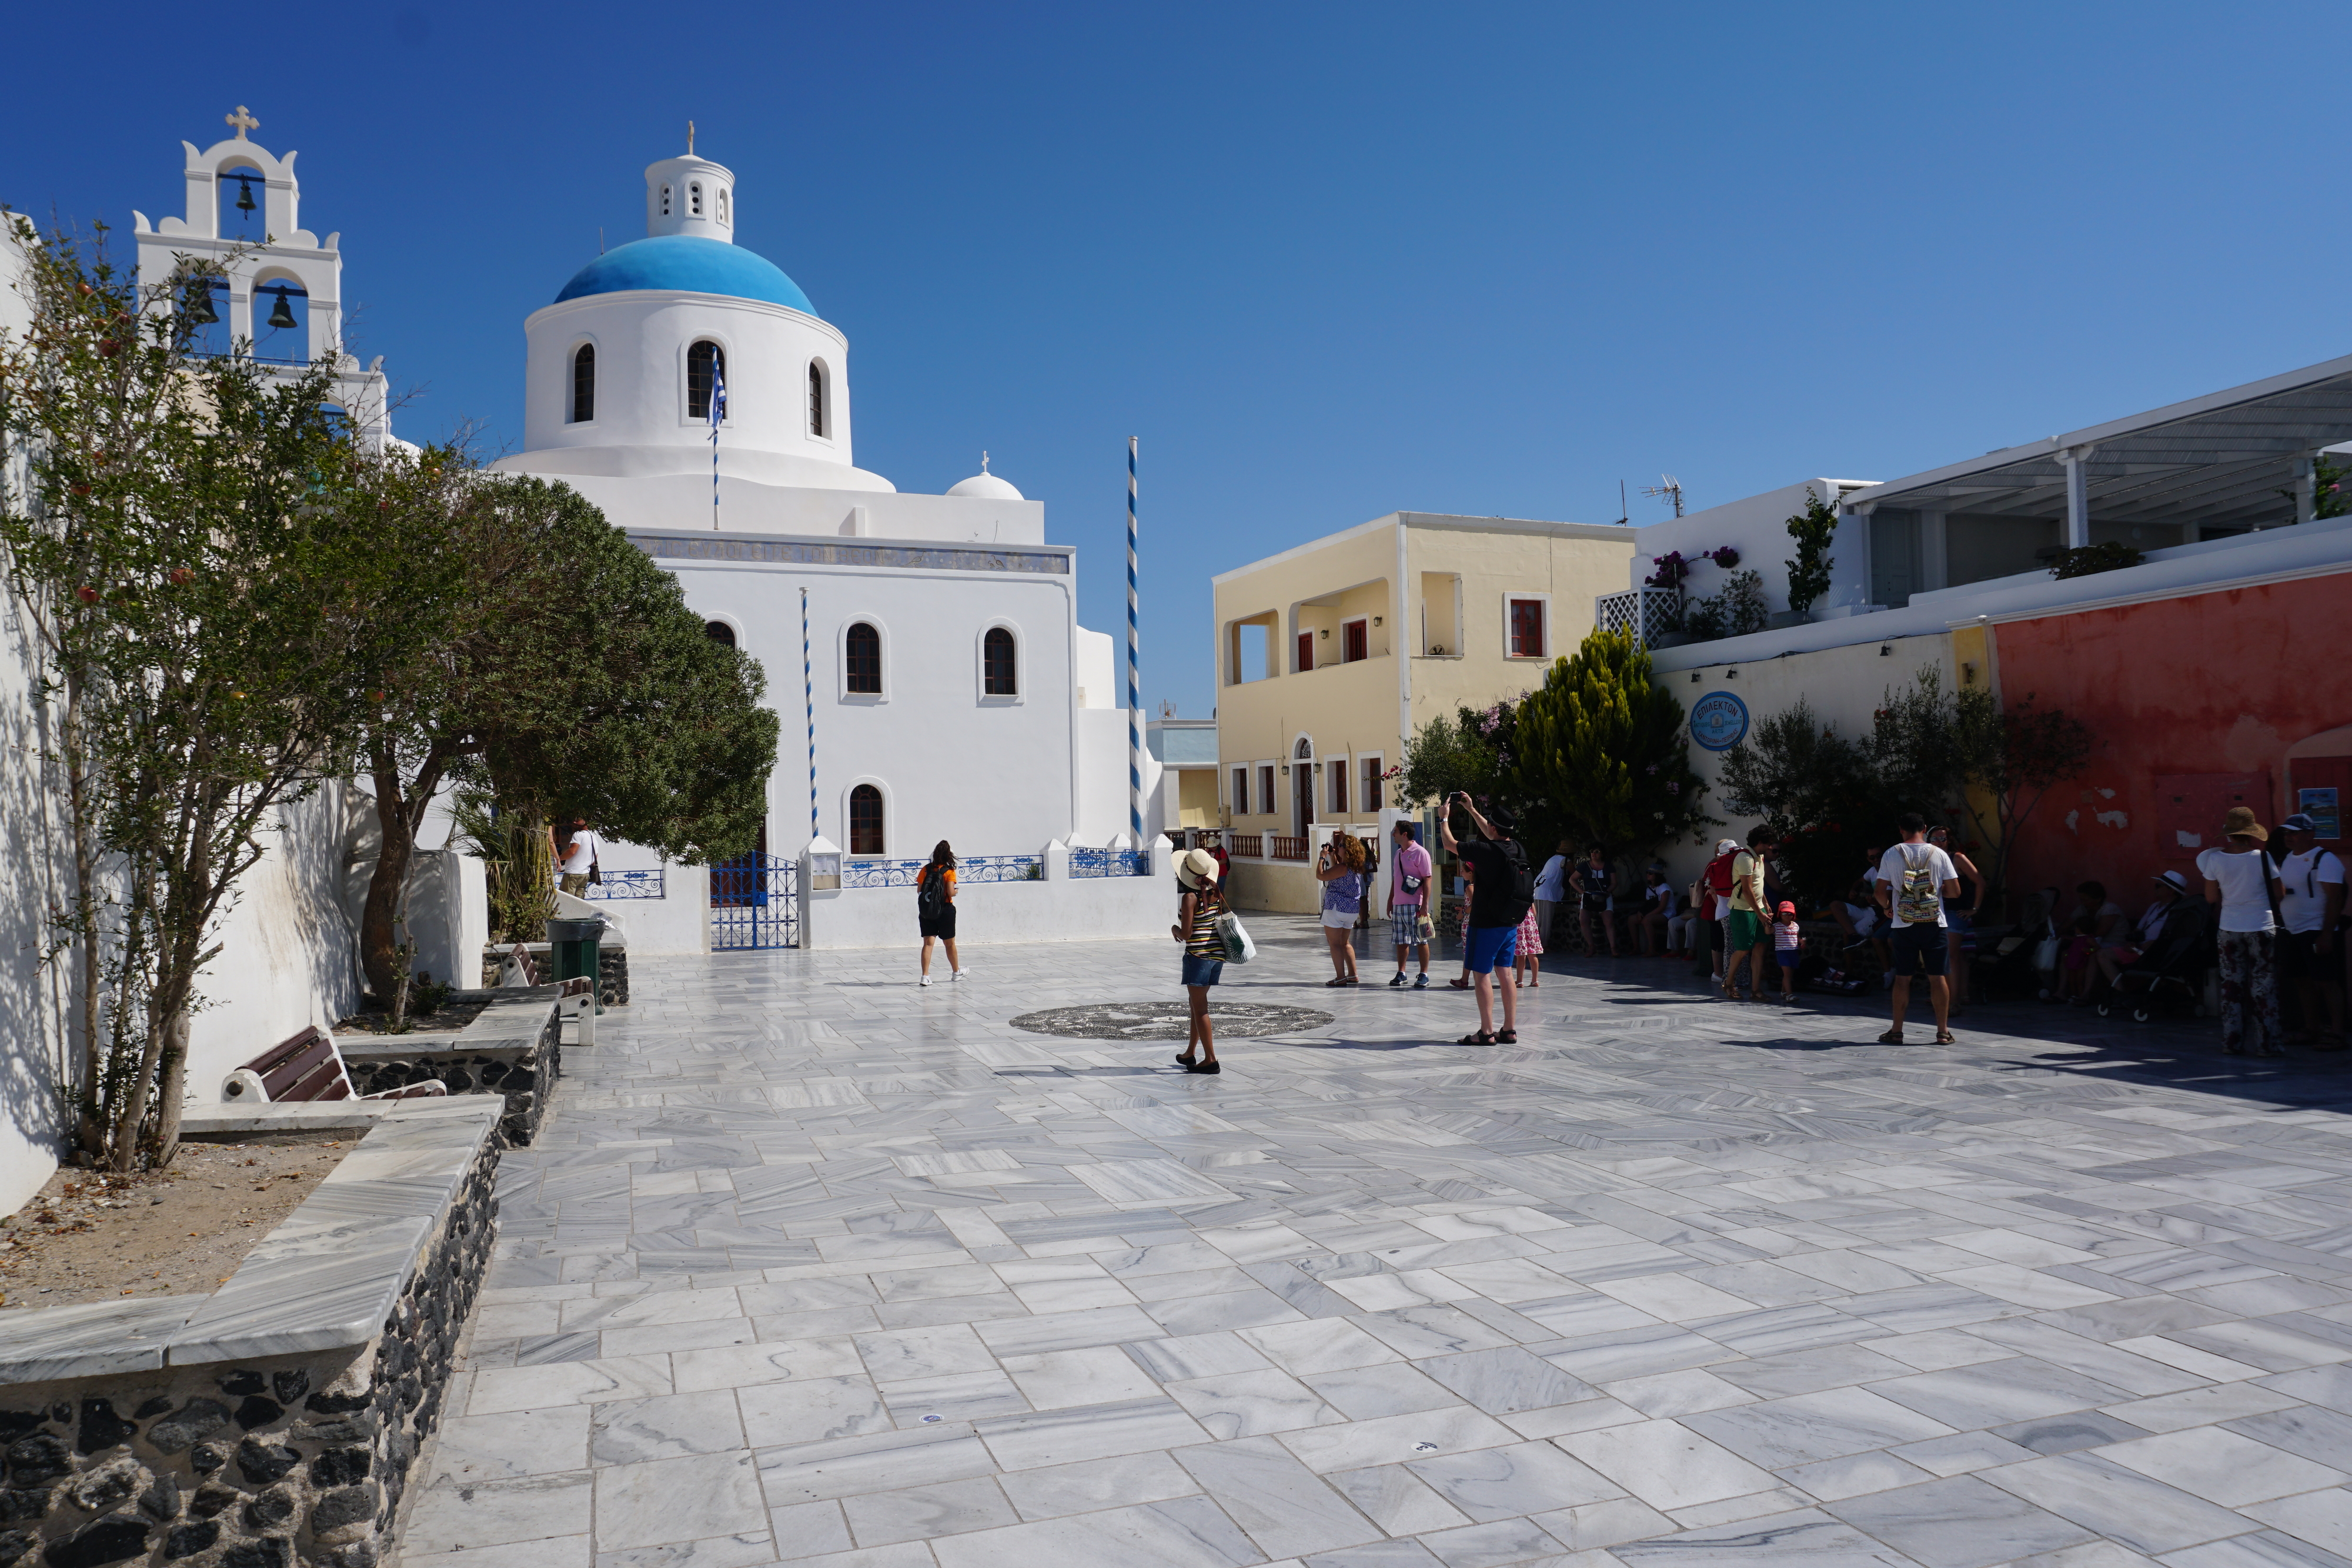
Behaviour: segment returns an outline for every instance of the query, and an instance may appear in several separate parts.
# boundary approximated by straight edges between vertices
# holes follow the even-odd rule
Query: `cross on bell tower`
[[[232,114],[224,117],[225,122],[235,129],[235,140],[243,141],[247,139],[247,132],[259,127],[260,122],[250,115],[246,106],[239,104]]]

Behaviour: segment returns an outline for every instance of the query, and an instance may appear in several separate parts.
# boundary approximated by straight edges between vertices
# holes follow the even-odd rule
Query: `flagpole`
[[[712,381],[709,406],[713,467],[713,529],[717,532],[720,527],[719,491],[719,429],[724,417],[726,399],[723,367],[714,354],[712,364]]]
[[[813,672],[808,611],[808,590],[804,585],[800,591],[803,628],[804,686],[809,769],[809,796],[812,842],[818,837],[818,800],[814,716]]]
[[[1127,533],[1128,696],[1130,747],[1130,847],[1144,850],[1141,773],[1143,745],[1139,673],[1137,517],[1137,438],[1129,437]]]

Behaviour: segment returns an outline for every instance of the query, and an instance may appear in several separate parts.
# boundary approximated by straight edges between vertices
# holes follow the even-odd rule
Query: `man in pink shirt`
[[[1426,989],[1429,982],[1430,943],[1420,934],[1419,924],[1429,900],[1433,867],[1429,852],[1418,842],[1417,824],[1401,819],[1392,829],[1391,886],[1390,911],[1392,939],[1395,948],[1396,973],[1389,983],[1391,989],[1406,986],[1406,964],[1410,948],[1419,948],[1419,974],[1412,988]]]

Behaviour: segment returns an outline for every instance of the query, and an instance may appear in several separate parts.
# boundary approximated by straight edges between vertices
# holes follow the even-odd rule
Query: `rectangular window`
[[[1545,602],[1536,599],[1513,599],[1510,602],[1510,656],[1517,658],[1543,658],[1546,653]]]
[[[1382,785],[1383,759],[1377,756],[1360,758],[1361,782],[1361,810],[1368,817],[1383,810],[1383,791]]]
[[[1315,636],[1312,631],[1299,632],[1297,637],[1297,669],[1298,673],[1306,673],[1315,668],[1314,646]]]
[[[1343,757],[1331,758],[1326,765],[1329,781],[1330,809],[1336,816],[1343,817],[1349,813],[1349,768],[1347,759]]]
[[[1235,816],[1248,815],[1249,811],[1249,790],[1248,769],[1244,767],[1235,767],[1231,771],[1231,786],[1230,809]]]
[[[1257,800],[1257,814],[1272,814],[1276,810],[1276,768],[1273,763],[1260,764],[1257,769],[1258,787]]]
[[[1360,618],[1343,623],[1343,662],[1349,663],[1363,661],[1369,658],[1369,622]]]

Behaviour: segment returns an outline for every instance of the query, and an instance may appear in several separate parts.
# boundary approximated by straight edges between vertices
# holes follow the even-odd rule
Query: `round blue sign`
[[[1748,713],[1741,698],[1727,691],[1717,691],[1707,694],[1694,706],[1689,721],[1692,736],[1701,747],[1711,751],[1723,751],[1740,742],[1748,727]]]

